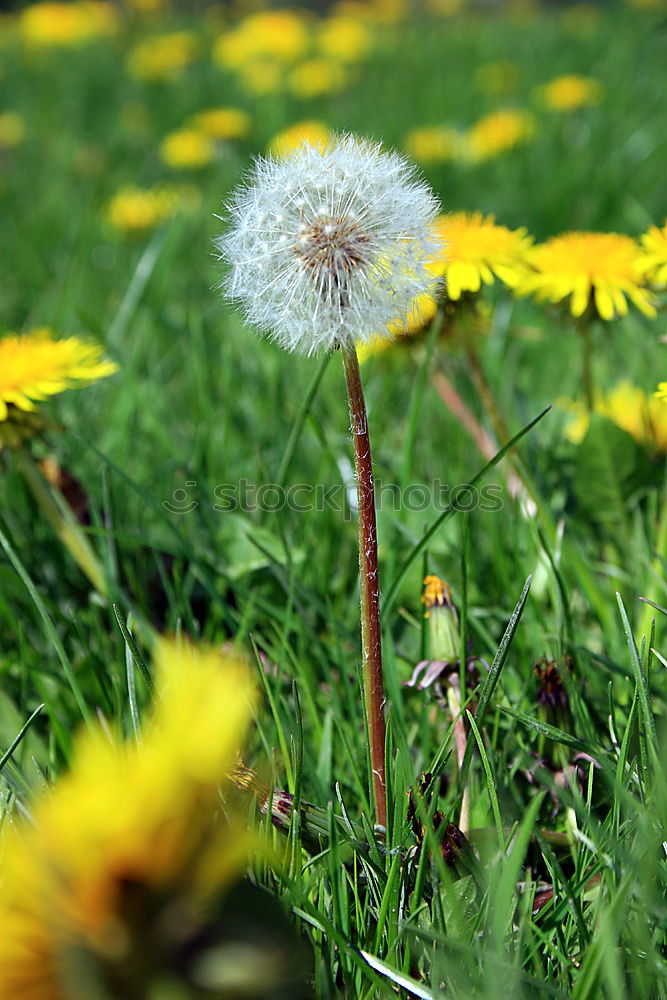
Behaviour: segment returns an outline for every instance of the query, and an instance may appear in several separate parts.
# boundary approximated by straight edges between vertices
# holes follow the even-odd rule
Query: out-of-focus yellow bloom
[[[28,44],[41,47],[76,46],[114,33],[118,25],[118,16],[116,7],[111,3],[100,0],[81,0],[71,3],[59,2],[59,0],[48,0],[45,2],[32,4],[22,10],[18,18],[18,29],[20,37]]]
[[[317,120],[307,120],[297,123],[278,133],[271,140],[268,146],[268,152],[278,156],[287,156],[305,143],[315,146],[325,147],[330,143],[331,132],[325,124]]]
[[[143,15],[151,15],[155,13],[162,12],[169,7],[169,0],[126,0],[130,9],[134,10]]]
[[[654,398],[658,399],[663,402],[667,402],[667,382],[663,381],[658,384],[658,387],[654,394]]]
[[[456,158],[460,154],[462,138],[459,132],[447,126],[432,126],[413,129],[407,133],[402,144],[406,152],[416,161],[425,165],[446,162]]]
[[[0,149],[5,149],[12,148],[20,144],[24,138],[25,130],[23,119],[16,113],[9,111],[0,113]]]
[[[214,158],[214,144],[211,138],[198,130],[184,128],[168,134],[163,140],[160,146],[160,157],[165,164],[174,169],[196,169],[208,165]]]
[[[480,212],[470,213],[460,212],[440,218],[436,227],[443,240],[443,258],[433,263],[433,271],[446,277],[448,298],[458,300],[464,292],[478,292],[483,284],[493,284],[496,277],[512,288],[517,286],[526,270],[526,256],[532,244],[532,239],[524,228],[513,230],[497,224],[493,215],[484,217]]]
[[[249,114],[241,109],[233,107],[221,107],[201,111],[192,117],[191,122],[193,128],[215,139],[222,140],[233,140],[245,138],[251,132],[252,120]]]
[[[260,11],[247,17],[236,27],[218,38],[213,48],[213,58],[220,65],[226,68],[240,70],[246,62],[263,58],[270,58],[284,65],[295,62],[304,55],[309,43],[309,30],[303,15],[295,10]]]
[[[138,79],[148,81],[168,81],[178,79],[185,69],[196,57],[199,47],[197,38],[193,33],[184,31],[152,36],[139,43],[130,53],[128,60],[128,67],[131,75]]]
[[[118,369],[115,363],[102,358],[102,347],[75,337],[57,340],[48,328],[39,328],[21,336],[11,335],[0,337],[0,423],[10,418],[10,406],[23,411],[34,411],[36,403],[76,385],[83,385],[115,373]]]
[[[574,74],[557,77],[541,87],[536,88],[535,95],[539,103],[553,110],[567,112],[596,105],[602,100],[604,91],[600,83],[592,78]]]
[[[533,135],[535,125],[533,116],[529,112],[519,109],[503,109],[489,114],[480,119],[467,131],[465,138],[467,158],[476,163],[507,152],[517,145],[526,141]]]
[[[485,95],[495,97],[502,97],[512,93],[517,89],[521,74],[519,66],[515,62],[507,61],[495,61],[482,64],[475,69],[474,76],[474,81],[478,90]]]
[[[366,56],[372,45],[372,36],[366,25],[361,20],[340,16],[333,16],[322,22],[319,27],[316,36],[316,45],[323,54],[333,60],[352,63],[359,61]]]
[[[246,63],[237,71],[239,80],[246,91],[253,95],[260,96],[276,92],[283,88],[284,80],[284,67],[277,62],[269,59],[253,59]]]
[[[427,9],[434,14],[445,17],[452,17],[459,13],[465,6],[467,0],[428,0],[427,5]]]
[[[647,232],[641,236],[641,243],[643,252],[640,262],[641,269],[651,283],[657,286],[667,285],[667,219],[662,228],[653,225]]]
[[[595,34],[600,24],[600,11],[590,3],[582,2],[561,9],[561,20],[565,30],[579,40],[589,38]]]
[[[107,219],[114,228],[129,234],[140,234],[155,227],[181,211],[191,212],[197,209],[200,202],[199,192],[192,186],[157,185],[151,188],[144,189],[132,186],[122,187],[110,200],[106,214]]]
[[[433,295],[424,293],[413,300],[406,315],[394,321],[388,325],[387,329],[391,336],[378,336],[367,343],[357,345],[358,362],[363,363],[369,358],[383,353],[397,342],[404,341],[412,335],[419,332],[431,323],[437,312],[437,301]]]
[[[307,98],[312,98],[338,92],[344,87],[346,80],[346,72],[340,64],[329,59],[315,57],[305,61],[292,69],[289,74],[287,80],[289,90],[298,97]]]
[[[161,933],[169,939],[168,921],[193,922],[193,930],[205,919],[207,902],[241,876],[249,846],[248,836],[220,817],[219,788],[234,765],[241,740],[250,721],[255,695],[247,667],[234,657],[162,641],[155,656],[158,706],[144,729],[141,743],[129,743],[99,727],[85,733],[76,743],[71,770],[35,803],[32,825],[17,825],[5,836],[0,911],[0,1000],[64,1000],[71,995],[67,982],[83,953],[85,968],[113,987],[113,995],[124,995],[138,964],[144,975],[152,961],[165,962],[156,943]]]
[[[526,255],[533,271],[522,278],[517,291],[520,295],[534,294],[539,301],[559,302],[568,298],[570,311],[574,317],[582,316],[590,305],[603,320],[610,320],[617,315],[626,315],[628,311],[627,298],[646,316],[654,318],[656,313],[650,292],[644,287],[641,266],[641,250],[637,243],[628,236],[614,233],[570,232],[552,238],[530,250]]]
[[[607,418],[629,434],[639,443],[652,451],[662,454],[667,453],[667,408],[656,394],[648,394],[624,379],[606,393],[597,395],[593,403],[593,411]],[[574,443],[580,443],[588,432],[590,417],[584,404],[569,399],[560,399],[558,405],[572,415],[572,419],[566,430],[567,437]]]

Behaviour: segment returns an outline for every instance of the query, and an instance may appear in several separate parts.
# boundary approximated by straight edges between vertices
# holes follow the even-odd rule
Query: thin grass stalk
[[[372,459],[365,402],[356,349],[343,350],[343,358],[349,405],[354,448],[358,503],[358,515],[363,683],[371,763],[373,796],[377,825],[386,827],[385,725],[384,714],[385,699],[382,664],[376,516]]]

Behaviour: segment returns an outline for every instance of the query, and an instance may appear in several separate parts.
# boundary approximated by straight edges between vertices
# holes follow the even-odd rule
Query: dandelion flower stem
[[[352,347],[342,351],[346,379],[355,456],[355,468],[357,481],[362,645],[364,697],[369,739],[373,795],[377,825],[386,827],[386,810],[384,688],[382,664],[380,618],[380,593],[379,589],[375,497],[371,452],[366,408],[356,349]]]

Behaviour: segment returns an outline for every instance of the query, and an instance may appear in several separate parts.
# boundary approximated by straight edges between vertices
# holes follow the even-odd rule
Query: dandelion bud
[[[443,250],[434,226],[439,204],[429,187],[416,176],[415,170],[399,153],[383,151],[380,145],[348,135],[317,146],[304,143],[288,157],[257,159],[247,182],[236,190],[227,206],[231,226],[217,242],[220,257],[229,267],[223,286],[228,297],[242,305],[247,322],[285,348],[307,355],[339,346],[346,350],[379,337],[392,337],[387,327],[403,319],[418,296],[435,291],[438,281],[427,264]]]
[[[421,599],[426,608],[425,615],[429,620],[430,653],[433,660],[441,660],[448,664],[457,664],[461,654],[461,641],[457,611],[451,599],[451,589],[447,583],[434,575],[429,575],[424,579],[425,589]]]

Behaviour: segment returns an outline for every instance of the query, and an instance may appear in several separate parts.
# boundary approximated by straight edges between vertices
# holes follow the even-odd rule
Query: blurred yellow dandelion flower
[[[296,96],[304,98],[312,98],[338,92],[344,87],[346,80],[346,72],[340,64],[329,59],[316,57],[305,61],[292,68],[287,78],[288,88]]]
[[[275,10],[257,12],[248,16],[236,27],[220,36],[216,41],[213,51],[214,61],[225,68],[239,70],[249,61],[267,57],[285,65],[295,62],[305,54],[309,43],[309,31],[304,15],[295,10]]]
[[[159,153],[162,160],[166,165],[174,169],[194,169],[201,168],[207,165],[213,160],[215,151],[213,140],[207,135],[195,129],[185,128],[168,134],[161,143]]]
[[[478,292],[483,284],[493,284],[496,277],[510,287],[517,287],[526,269],[525,257],[533,242],[525,228],[514,230],[497,224],[493,215],[483,216],[481,212],[460,212],[440,218],[437,228],[443,242],[443,258],[434,263],[434,270],[446,277],[448,298],[458,300],[464,292]]]
[[[600,83],[595,79],[579,75],[571,74],[558,77],[535,90],[536,99],[543,105],[553,110],[567,112],[596,105],[602,100],[604,92]]]
[[[250,133],[252,126],[252,120],[249,114],[240,108],[232,107],[220,107],[200,111],[192,117],[191,122],[192,127],[214,139],[221,140],[233,140],[245,138]]]
[[[167,920],[193,921],[193,932],[206,921],[206,904],[241,876],[250,844],[249,836],[231,822],[220,817],[219,788],[235,765],[240,743],[251,717],[256,694],[246,665],[236,657],[161,640],[155,655],[157,707],[143,730],[142,743],[129,743],[99,727],[87,732],[76,741],[71,769],[34,806],[32,825],[18,824],[5,836],[0,911],[0,1000],[28,997],[41,1000],[63,1000],[70,995],[66,976],[77,956],[86,955],[87,968],[95,970],[97,982],[113,983],[113,995],[128,995],[138,966],[145,977],[160,951],[150,954],[161,934],[168,939]]]
[[[20,144],[24,138],[25,130],[23,119],[16,113],[9,111],[0,113],[0,149],[7,149],[12,148]]]
[[[200,197],[196,188],[188,186],[159,185],[144,189],[133,186],[125,186],[119,189],[109,202],[106,214],[107,220],[114,228],[126,233],[135,234],[142,233],[153,228],[172,217],[180,211],[194,211],[199,205]]]
[[[118,25],[118,14],[115,5],[101,0],[81,0],[71,3],[59,2],[59,0],[47,0],[47,2],[37,3],[26,6],[19,15],[18,22],[19,35],[27,44],[41,47],[76,46],[114,33]]]
[[[539,301],[561,302],[569,297],[569,310],[574,317],[582,316],[590,305],[603,320],[610,320],[617,315],[626,315],[628,311],[627,298],[646,316],[654,318],[656,314],[651,294],[644,286],[641,270],[641,251],[637,243],[628,236],[614,233],[570,232],[552,238],[530,250],[526,257],[534,271],[523,277],[517,290],[520,295],[534,294]]]
[[[331,132],[325,124],[317,120],[305,120],[294,124],[276,134],[271,140],[268,146],[268,151],[279,156],[287,156],[305,143],[322,148],[329,145],[331,138]]]
[[[634,438],[638,443],[652,451],[661,454],[667,453],[667,409],[658,394],[648,394],[627,380],[623,380],[606,393],[596,395],[593,402],[593,412],[605,417]],[[566,429],[566,434],[569,440],[576,444],[580,443],[587,433],[590,423],[590,416],[584,404],[569,399],[560,399],[558,405],[572,415],[572,419]]]
[[[318,28],[316,36],[316,44],[319,50],[328,58],[346,63],[353,63],[363,59],[372,47],[372,36],[368,28],[361,20],[340,16],[333,16],[323,21]]]
[[[521,73],[519,66],[513,61],[494,61],[479,65],[474,72],[474,81],[477,88],[480,92],[488,96],[497,97],[507,96],[516,90],[520,79]]]
[[[491,113],[478,120],[467,132],[465,136],[467,158],[476,163],[507,152],[517,145],[526,141],[533,135],[535,125],[533,116],[529,112],[519,109],[502,109]]]
[[[657,226],[652,226],[640,239],[643,252],[640,262],[641,269],[651,283],[657,286],[667,285],[667,219],[661,229]]]
[[[425,165],[446,162],[456,158],[461,148],[461,135],[455,130],[446,126],[429,126],[414,129],[406,134],[402,143],[403,149],[416,161]]]
[[[284,67],[279,63],[273,60],[264,58],[253,58],[246,63],[237,71],[239,79],[244,89],[250,94],[257,96],[261,96],[281,90],[284,84]]]
[[[658,384],[658,387],[654,394],[654,397],[662,402],[667,402],[667,382],[663,381]]]
[[[55,340],[51,331],[45,328],[40,328],[23,335],[9,335],[0,338],[0,422],[10,419],[10,406],[23,411],[33,411],[36,403],[76,385],[83,385],[115,373],[118,369],[116,364],[102,357],[102,347],[75,337]]]
[[[174,80],[181,76],[186,67],[196,58],[199,46],[196,36],[190,32],[184,31],[152,36],[142,41],[133,48],[128,57],[128,68],[131,75],[139,80],[161,82]]]

